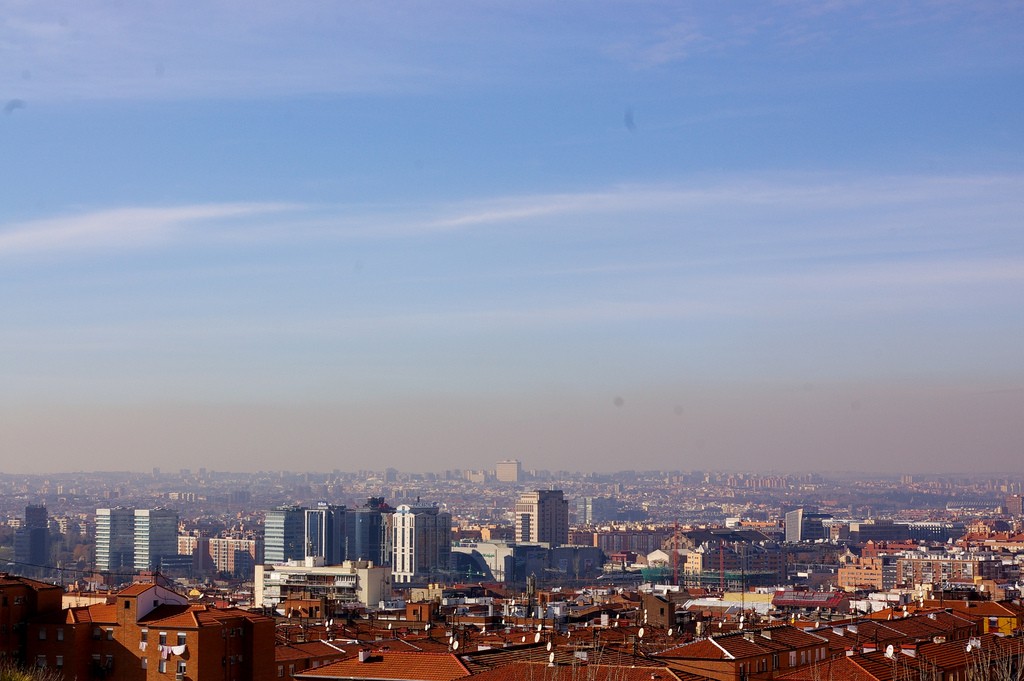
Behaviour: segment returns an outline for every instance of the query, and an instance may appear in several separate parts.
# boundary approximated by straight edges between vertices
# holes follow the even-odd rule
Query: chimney
[[[360,663],[366,662],[370,659],[371,651],[367,650],[360,650],[358,654],[358,659]]]
[[[768,640],[772,640],[772,633],[770,629],[761,629],[760,633],[762,637]]]

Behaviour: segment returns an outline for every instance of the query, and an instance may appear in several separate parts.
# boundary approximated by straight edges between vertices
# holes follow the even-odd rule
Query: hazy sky
[[[7,472],[77,469],[236,469],[489,468],[500,458],[519,457],[527,468],[944,471],[1023,471],[1024,441],[1024,5],[1018,2],[373,2],[0,2],[0,469]]]

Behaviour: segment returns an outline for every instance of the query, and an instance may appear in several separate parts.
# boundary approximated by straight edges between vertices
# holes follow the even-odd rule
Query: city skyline
[[[192,8],[59,3],[11,6],[0,28],[0,145],[9,161],[0,190],[0,347],[5,379],[0,395],[0,444],[6,472],[169,467],[241,470],[367,468],[490,468],[498,459],[517,458],[533,469],[718,469],[978,472],[1017,471],[1024,444],[1024,260],[1020,224],[1024,211],[1021,6],[993,2],[959,6],[797,2],[744,8],[656,3],[547,5],[257,4],[244,13],[225,3]]]

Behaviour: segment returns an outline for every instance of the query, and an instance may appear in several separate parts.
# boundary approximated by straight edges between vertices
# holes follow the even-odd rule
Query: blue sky
[[[1024,110],[1024,8],[1015,2],[779,2],[755,3],[40,3],[0,2],[0,310],[0,449],[10,470],[173,467],[359,469],[385,462],[413,470],[490,467],[499,458],[519,457],[529,469],[697,468],[1019,472],[1024,439]]]

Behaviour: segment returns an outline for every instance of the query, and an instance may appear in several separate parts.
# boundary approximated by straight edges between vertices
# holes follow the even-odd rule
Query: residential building
[[[263,563],[263,541],[258,539],[231,537],[205,537],[192,534],[178,536],[178,554],[192,556],[192,576],[229,575],[236,578],[250,578],[257,564]]]
[[[177,556],[178,513],[170,509],[158,508],[156,509],[135,509],[133,520],[134,524],[133,531],[134,542],[133,551],[134,559],[133,563],[136,570],[159,570],[166,559]]]
[[[980,579],[995,580],[1005,580],[1009,578],[1009,569],[998,554],[983,552],[964,554],[951,554],[935,552],[927,553],[914,553],[908,552],[897,559],[897,580],[899,585],[914,586],[925,584],[944,584],[950,582],[973,582]]]
[[[542,542],[554,547],[568,542],[568,502],[564,497],[563,490],[538,490],[521,494],[514,510],[515,520],[516,542]]]
[[[61,610],[61,601],[63,589],[59,586],[48,584],[24,577],[14,576],[7,573],[0,573],[0,662],[6,659],[16,664],[26,661],[27,626],[29,622],[38,617],[59,617]]]
[[[289,602],[294,603],[296,609],[303,609],[315,617],[334,617],[353,607],[365,607],[376,608],[379,602],[391,598],[391,568],[384,566],[377,566],[369,561],[345,561],[339,565],[322,565],[315,559],[309,558],[301,562],[295,561],[282,565],[256,565],[255,570],[255,604],[261,607],[279,609],[285,614]]]
[[[114,508],[99,508],[96,512],[95,566],[97,571],[102,572],[131,571],[135,566],[134,553],[135,534],[134,529],[135,515],[133,509],[120,507]]]
[[[393,578],[395,583],[406,583],[426,581],[448,571],[450,566],[451,540],[451,517],[449,513],[440,511],[437,506],[421,506],[399,505],[392,517],[393,556],[392,561]]]
[[[495,477],[498,482],[509,483],[517,483],[521,481],[522,473],[521,462],[517,460],[505,460],[497,462],[495,473]]]
[[[235,608],[214,608],[207,605],[190,604],[184,596],[156,584],[134,584],[117,593],[112,603],[67,609],[61,619],[38,620],[29,625],[27,655],[30,664],[51,673],[58,679],[117,679],[121,681],[165,681],[173,676],[180,681],[204,681],[211,679],[270,681],[274,678],[275,627],[273,619]]]

